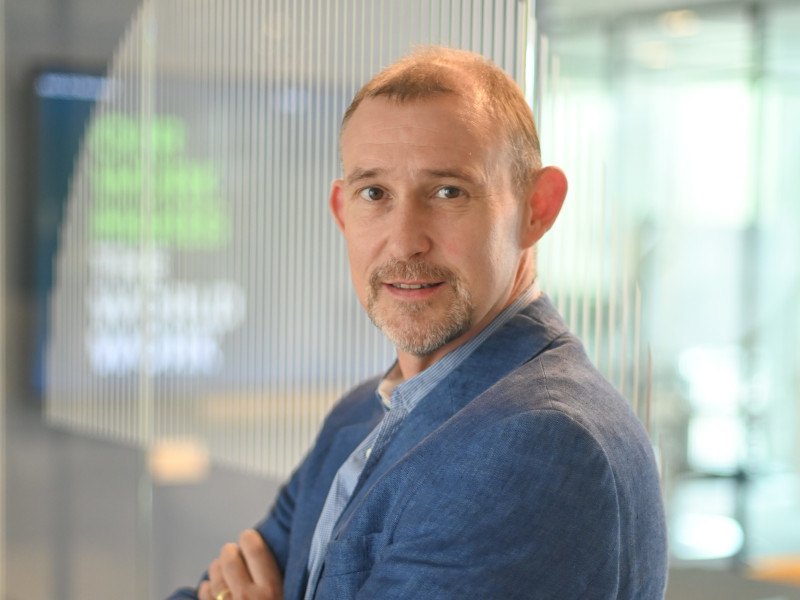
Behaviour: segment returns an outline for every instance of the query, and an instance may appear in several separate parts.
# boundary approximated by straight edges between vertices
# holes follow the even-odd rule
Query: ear
[[[527,199],[524,214],[522,241],[523,247],[527,248],[533,246],[553,225],[561,209],[567,193],[568,186],[566,177],[562,171],[555,167],[546,167],[539,170],[535,177]]]
[[[329,206],[334,219],[341,232],[344,233],[345,228],[344,219],[344,182],[340,178],[332,182],[329,200]]]

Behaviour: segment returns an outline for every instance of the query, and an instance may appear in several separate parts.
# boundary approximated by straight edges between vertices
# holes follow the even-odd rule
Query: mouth
[[[444,287],[445,281],[424,282],[416,281],[392,281],[383,283],[383,287],[389,295],[399,301],[408,302],[426,301],[431,299],[439,293]]]
[[[392,282],[387,284],[395,289],[408,290],[415,290],[426,289],[436,287],[441,285],[445,282],[438,281],[440,282],[422,283],[412,283]]]
[[[451,288],[456,280],[455,275],[449,269],[422,261],[400,261],[391,259],[379,267],[369,276],[370,302],[376,303],[379,297],[385,294],[387,299],[392,299],[405,305],[431,301]]]

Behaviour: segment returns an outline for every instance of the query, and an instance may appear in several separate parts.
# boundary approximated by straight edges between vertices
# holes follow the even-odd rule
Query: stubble
[[[377,269],[370,277],[367,304],[367,312],[370,319],[398,349],[416,356],[427,356],[464,333],[470,328],[473,309],[471,296],[459,277],[449,269],[422,261],[405,261],[393,260]],[[420,301],[403,301],[389,297],[383,288],[384,282],[393,280],[444,281],[448,288],[445,292],[448,296],[443,306],[442,298]]]

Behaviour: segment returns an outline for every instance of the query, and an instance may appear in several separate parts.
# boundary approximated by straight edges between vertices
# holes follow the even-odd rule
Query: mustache
[[[426,262],[421,260],[407,261],[392,259],[375,270],[370,277],[370,288],[377,289],[383,282],[395,280],[414,280],[419,279],[424,280],[445,281],[451,283],[456,282],[458,278],[454,272],[448,268]]]

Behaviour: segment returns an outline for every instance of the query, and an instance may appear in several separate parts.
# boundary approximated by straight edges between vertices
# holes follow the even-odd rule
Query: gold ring
[[[219,592],[215,597],[215,600],[226,600],[224,599],[233,593],[227,588],[225,588]]]

